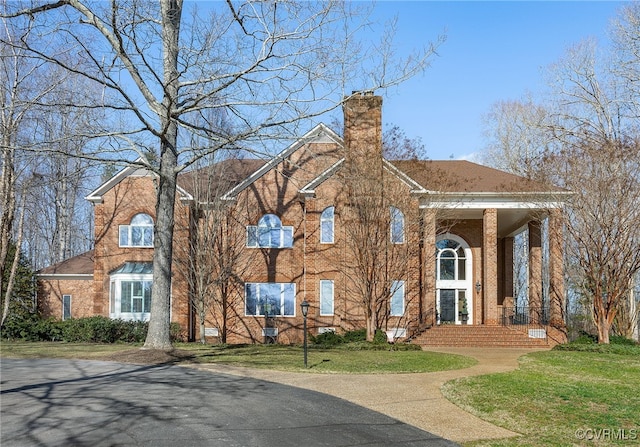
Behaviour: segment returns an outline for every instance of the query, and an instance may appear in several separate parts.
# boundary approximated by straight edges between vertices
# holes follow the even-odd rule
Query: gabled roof
[[[306,185],[300,189],[299,193],[305,196],[313,196],[315,193],[315,189],[326,180],[332,176],[337,172],[344,162],[344,158],[339,160]]]
[[[129,177],[149,177],[158,178],[157,174],[137,164],[133,164],[124,168],[85,197],[86,200],[95,203],[102,203],[103,195],[116,186],[125,179]],[[177,192],[181,200],[193,200],[193,197],[189,193],[179,186],[178,185]],[[141,159],[137,159],[135,163],[140,162]]]
[[[257,171],[267,162],[261,159],[227,159],[206,167],[185,172],[178,177],[178,183],[184,190],[189,192],[198,202],[208,202],[212,197],[216,197],[226,193]]]
[[[37,274],[37,276],[43,279],[92,279],[94,270],[94,250],[91,250],[40,270]]]
[[[331,166],[317,177],[299,190],[300,194],[307,196],[313,196],[317,187],[336,173],[344,163],[346,159],[342,158]],[[383,158],[383,167],[394,175],[409,187],[412,193],[424,193],[428,192],[419,184],[387,160]]]
[[[263,176],[272,169],[282,162],[293,153],[304,145],[311,143],[335,143],[339,145],[343,144],[342,138],[325,125],[321,123],[270,160],[257,170],[225,194],[222,199],[232,200],[241,192]]]

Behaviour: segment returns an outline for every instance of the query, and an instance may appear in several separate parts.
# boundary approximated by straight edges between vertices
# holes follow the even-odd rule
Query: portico
[[[563,246],[562,231],[562,192],[523,193],[495,194],[468,191],[463,194],[449,193],[425,195],[422,200],[424,230],[425,286],[423,300],[425,309],[434,308],[434,315],[431,319],[434,324],[460,324],[494,326],[500,325],[515,314],[514,277],[519,274],[514,268],[514,260],[523,261],[523,254],[514,254],[514,242],[519,234],[526,233],[527,251],[525,260],[528,266],[526,303],[522,299],[517,303],[519,311],[531,312],[532,321],[541,321],[540,314],[553,328],[564,329],[564,287],[562,257]],[[462,304],[466,304],[467,320],[463,322],[461,318]],[[449,247],[447,258],[442,256],[444,247]],[[428,311],[424,320],[429,320]],[[450,271],[446,265],[454,266]]]

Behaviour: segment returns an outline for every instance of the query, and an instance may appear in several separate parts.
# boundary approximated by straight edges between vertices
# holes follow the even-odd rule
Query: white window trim
[[[289,232],[293,243],[294,235],[293,226],[282,226],[279,228],[280,234],[279,238],[280,240],[280,246],[263,245],[265,246],[260,245],[259,240],[259,225],[248,225],[246,228],[246,248],[293,248],[293,244],[290,246],[284,245],[285,237],[285,233]],[[255,232],[256,237],[254,238],[255,242],[254,244],[251,244],[249,235],[250,231]]]
[[[116,274],[110,276],[110,304],[109,315],[111,319],[121,319],[127,321],[149,321],[150,317],[150,312],[121,312],[121,283],[124,281],[141,281],[153,282],[153,274]]]
[[[406,239],[405,230],[405,216],[403,212],[397,207],[392,206],[389,208],[390,218],[390,226],[389,224],[390,239],[391,243],[400,245],[405,243]],[[397,241],[396,240],[394,232],[395,227],[394,223],[396,222],[396,216],[394,216],[394,209],[398,214],[401,219],[401,240]]]
[[[406,301],[405,280],[397,280],[392,282],[391,291],[389,306],[389,312],[390,316],[394,316],[398,317],[403,316],[405,312]],[[401,313],[394,313],[393,308],[394,298],[401,299],[402,307]]]
[[[436,310],[440,316],[440,289],[456,289],[455,306],[456,317],[458,314],[458,290],[464,290],[466,295],[468,315],[468,321],[470,325],[473,320],[474,314],[473,310],[475,297],[473,293],[473,280],[472,276],[473,268],[473,256],[472,251],[467,242],[461,237],[455,234],[448,233],[437,236],[437,242],[447,239],[453,240],[461,245],[465,252],[465,268],[466,272],[465,276],[466,280],[440,280],[440,270],[438,252],[435,257],[436,267]],[[460,325],[460,322],[455,323]],[[458,271],[456,265],[456,272]]]
[[[320,289],[320,316],[333,316],[335,309],[335,284],[333,280],[321,280],[319,285]],[[331,303],[331,313],[326,313],[322,312],[323,306],[323,298],[325,298],[323,292],[324,288],[323,287],[323,283],[329,283],[331,286],[331,297],[330,295]]]
[[[267,213],[258,220],[258,225],[247,225],[246,230],[246,248],[275,248],[279,249],[284,248],[293,248],[294,239],[295,235],[293,226],[288,226],[282,225],[282,221],[278,215]],[[260,245],[260,228],[268,228],[270,233],[274,230],[279,230],[279,246],[267,245]],[[280,225],[271,227],[259,225],[267,216],[272,216],[276,218]],[[291,245],[285,245],[285,234],[291,234]],[[256,236],[254,238],[250,238],[250,233],[252,233]],[[250,239],[254,239],[255,243],[250,243]]]
[[[329,206],[322,211],[320,219],[320,244],[335,244],[335,206]],[[330,222],[331,226],[331,236],[330,240],[324,240],[323,227],[323,223]],[[331,208],[333,208],[333,213],[330,218],[324,217],[324,213]]]
[[[128,248],[154,248],[154,223],[150,224],[137,224],[119,225],[118,234],[118,239],[119,247]],[[133,239],[132,234],[133,228],[140,228],[143,233],[147,230],[151,230],[151,238],[150,245],[141,244],[139,245],[132,244]],[[122,245],[122,240],[121,236],[124,230],[126,230],[127,236],[127,243]],[[144,213],[139,213],[149,217],[153,222],[153,219],[148,214]],[[144,235],[142,240],[144,243]],[[137,215],[132,218],[132,220],[137,216]]]
[[[275,285],[280,285],[280,305],[282,310],[284,310],[285,304],[285,286],[290,285],[292,286],[293,294],[293,314],[287,315],[283,313],[271,316],[279,318],[292,318],[296,316],[297,310],[296,296],[297,292],[295,283],[281,283],[275,282],[271,283],[265,282],[246,282],[244,289],[245,293],[244,302],[244,315],[247,317],[265,317],[264,313],[247,314],[247,285],[256,285],[256,291],[259,292],[259,286],[264,284]],[[259,305],[260,301],[258,293],[256,296],[256,304],[258,312],[262,306]]]

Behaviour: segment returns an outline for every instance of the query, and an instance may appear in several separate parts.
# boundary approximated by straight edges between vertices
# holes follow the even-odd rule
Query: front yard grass
[[[405,373],[428,372],[466,368],[475,364],[476,360],[464,356],[413,350],[407,351],[385,350],[349,350],[344,347],[330,349],[326,348],[311,347],[308,351],[308,368],[304,369],[302,347],[282,345],[204,345],[192,343],[177,343],[173,352],[169,353],[141,350],[139,346],[128,344],[98,344],[51,342],[33,342],[3,341],[0,352],[3,357],[36,358],[48,357],[65,358],[78,358],[98,360],[121,361],[133,363],[213,363],[255,368],[317,373]]]
[[[520,358],[520,368],[512,372],[460,379],[449,382],[442,388],[445,396],[462,408],[483,419],[524,435],[516,438],[470,443],[466,445],[515,446],[640,445],[640,347],[628,350],[626,355],[597,352],[576,352],[555,350],[528,354]]]

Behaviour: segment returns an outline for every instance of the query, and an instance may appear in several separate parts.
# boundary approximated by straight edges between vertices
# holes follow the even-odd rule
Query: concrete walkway
[[[293,386],[332,395],[392,417],[447,439],[459,442],[517,436],[517,433],[501,428],[477,418],[448,401],[441,393],[441,386],[447,381],[458,378],[510,371],[518,368],[518,357],[535,350],[529,349],[489,348],[429,348],[430,351],[459,354],[475,358],[479,362],[474,366],[466,369],[428,373],[404,374],[323,374],[283,372],[216,365],[193,365],[197,368],[222,373],[244,376]]]

